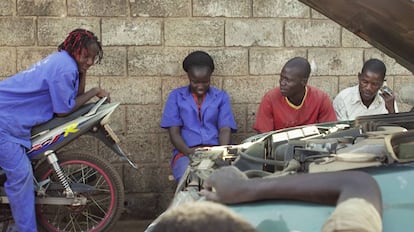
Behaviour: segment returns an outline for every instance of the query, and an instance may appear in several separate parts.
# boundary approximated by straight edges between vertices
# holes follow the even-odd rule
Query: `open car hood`
[[[318,0],[298,0],[316,10],[368,42],[389,56],[394,58],[397,62],[409,70],[414,73],[414,0]]]

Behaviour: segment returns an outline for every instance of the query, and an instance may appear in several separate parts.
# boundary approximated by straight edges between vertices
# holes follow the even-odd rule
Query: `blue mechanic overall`
[[[219,145],[219,129],[223,127],[230,127],[234,133],[237,129],[232,111],[229,97],[226,92],[213,87],[209,87],[204,100],[200,107],[201,113],[190,91],[190,86],[186,86],[175,89],[171,92],[166,102],[161,122],[161,128],[166,128],[174,126],[181,126],[181,135],[188,147],[209,146]],[[173,176],[177,182],[181,178],[188,166],[189,160],[187,156],[183,155],[176,149],[174,149],[171,164],[173,171]],[[199,115],[202,115],[200,122]]]
[[[0,167],[6,172],[7,180],[4,187],[7,195],[9,199],[13,217],[17,227],[20,232],[37,231],[34,203],[34,186],[32,168],[29,159],[26,154],[27,149],[31,149],[31,128],[36,125],[52,119],[54,113],[68,113],[75,107],[77,94],[79,83],[79,76],[77,63],[66,51],[62,50],[61,52],[55,52],[26,70],[19,73],[0,82]]]

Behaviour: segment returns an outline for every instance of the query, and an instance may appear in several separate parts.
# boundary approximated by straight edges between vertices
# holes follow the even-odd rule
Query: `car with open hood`
[[[355,120],[302,126],[259,134],[246,139],[241,144],[203,148],[190,157],[190,165],[177,187],[174,198],[170,207],[176,207],[184,202],[204,200],[198,193],[203,186],[203,182],[215,170],[222,166],[233,165],[246,173],[248,177],[255,178],[301,173],[310,173],[349,170],[360,170],[370,174],[377,182],[381,190],[383,205],[383,231],[408,231],[414,227],[414,111],[387,115],[362,116]],[[392,58],[412,72],[414,72],[414,0],[299,0],[305,4],[316,10],[368,42]],[[302,202],[286,201],[262,201],[227,206],[256,227],[258,231],[287,231],[320,231],[323,224],[335,207],[325,205]],[[156,221],[148,227],[147,231],[151,231]]]

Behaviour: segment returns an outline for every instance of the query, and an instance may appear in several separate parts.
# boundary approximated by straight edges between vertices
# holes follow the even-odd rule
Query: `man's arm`
[[[227,145],[231,143],[231,128],[229,127],[222,127],[224,128],[220,128],[219,133],[219,141],[220,145]]]
[[[257,178],[251,179],[240,178],[240,171],[236,168],[232,166],[220,169],[214,172],[205,183],[205,189],[200,193],[207,197],[207,199],[230,204],[261,200],[275,199],[288,200],[296,200],[333,205],[338,204],[350,198],[361,198],[371,203],[378,211],[381,215],[382,209],[382,203],[380,190],[375,180],[366,173],[354,171],[334,172],[306,174],[286,176],[275,178],[261,179]],[[211,191],[214,188],[215,192]]]
[[[185,155],[188,155],[194,153],[195,149],[196,148],[189,148],[184,141],[181,135],[181,128],[178,126],[168,127],[169,137],[171,142],[177,150]]]

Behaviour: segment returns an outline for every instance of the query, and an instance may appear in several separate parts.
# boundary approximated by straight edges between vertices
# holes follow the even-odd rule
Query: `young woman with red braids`
[[[31,165],[26,153],[31,146],[30,138],[31,134],[31,127],[49,120],[55,115],[64,116],[73,112],[93,97],[109,97],[109,93],[102,89],[96,87],[85,92],[86,72],[91,66],[100,62],[103,56],[101,45],[97,37],[91,32],[84,29],[76,29],[69,34],[62,44],[58,45],[58,51],[35,64],[30,68],[0,82],[0,166],[6,174],[7,180],[4,186],[9,200],[14,220],[18,231],[25,232],[37,231],[34,205],[33,176]]]

